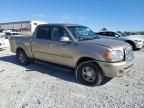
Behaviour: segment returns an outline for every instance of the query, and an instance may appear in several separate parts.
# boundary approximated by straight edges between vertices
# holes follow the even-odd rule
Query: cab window
[[[68,37],[68,34],[66,30],[62,27],[52,27],[52,40],[55,41],[61,41],[59,40],[63,37]]]
[[[109,36],[108,32],[100,32],[100,35],[105,36]]]
[[[113,32],[109,32],[109,36],[111,37],[115,37],[115,33]]]
[[[51,40],[51,27],[49,26],[41,26],[39,27],[38,27],[37,31],[36,38],[41,39],[47,40]]]

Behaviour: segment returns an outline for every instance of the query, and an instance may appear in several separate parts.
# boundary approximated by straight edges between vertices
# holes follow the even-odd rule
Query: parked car
[[[5,34],[8,39],[12,37],[12,36],[16,36],[20,35],[20,33],[15,31],[10,31],[12,32],[5,32]]]
[[[0,36],[0,50],[5,50],[9,44],[9,40],[5,37],[7,36]]]
[[[132,69],[131,68],[133,63],[134,58],[132,48],[130,45],[124,42],[110,39],[103,39],[95,35],[95,33],[87,27],[81,25],[71,24],[48,24],[44,25],[39,25],[36,29],[32,37],[22,36],[24,37],[11,37],[10,40],[11,51],[15,53],[20,64],[26,65],[30,63],[31,60],[37,60],[54,63],[54,64],[58,64],[73,69],[77,78],[83,83],[90,86],[99,85],[103,82],[104,78],[104,76],[111,77],[115,77],[122,76]]]
[[[133,48],[133,50],[139,50],[143,47],[144,43],[144,42],[140,37],[136,37],[135,35],[135,37],[126,35],[122,33],[118,33],[110,31],[105,31],[101,32],[97,32],[96,34],[103,38],[109,39],[113,39],[123,41],[129,43]]]
[[[136,40],[139,39],[142,41],[143,41],[144,44],[144,35],[131,35],[128,37],[130,37]],[[143,46],[144,48],[144,45]]]
[[[19,32],[6,32],[5,34],[9,36],[15,35],[19,35]]]

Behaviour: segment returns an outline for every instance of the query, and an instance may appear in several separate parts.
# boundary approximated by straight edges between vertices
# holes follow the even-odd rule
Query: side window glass
[[[40,39],[51,40],[51,27],[47,26],[40,26],[37,30],[36,38]]]
[[[103,32],[102,35],[105,36],[109,36],[107,32]]]
[[[97,33],[97,35],[103,35],[103,33]]]
[[[6,33],[6,35],[11,35],[11,33]]]
[[[68,34],[64,28],[60,27],[53,27],[52,31],[53,41],[60,41],[61,37],[67,37],[68,35]]]
[[[109,36],[111,37],[115,37],[115,33],[111,32],[109,32]]]

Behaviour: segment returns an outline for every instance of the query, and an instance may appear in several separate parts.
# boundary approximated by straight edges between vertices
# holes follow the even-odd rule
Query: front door
[[[62,42],[61,39],[63,37],[69,37],[67,31],[62,27],[52,27],[52,42],[51,40],[50,45],[51,61],[54,61],[52,62],[56,63],[68,66],[73,66],[74,47],[75,45],[73,43],[69,42]]]

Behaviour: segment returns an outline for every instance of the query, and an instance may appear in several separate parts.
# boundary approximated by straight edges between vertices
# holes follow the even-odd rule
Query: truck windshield
[[[68,28],[74,37],[76,39],[80,41],[87,40],[97,39],[101,37],[98,37],[93,31],[86,27],[82,26],[69,26]]]

